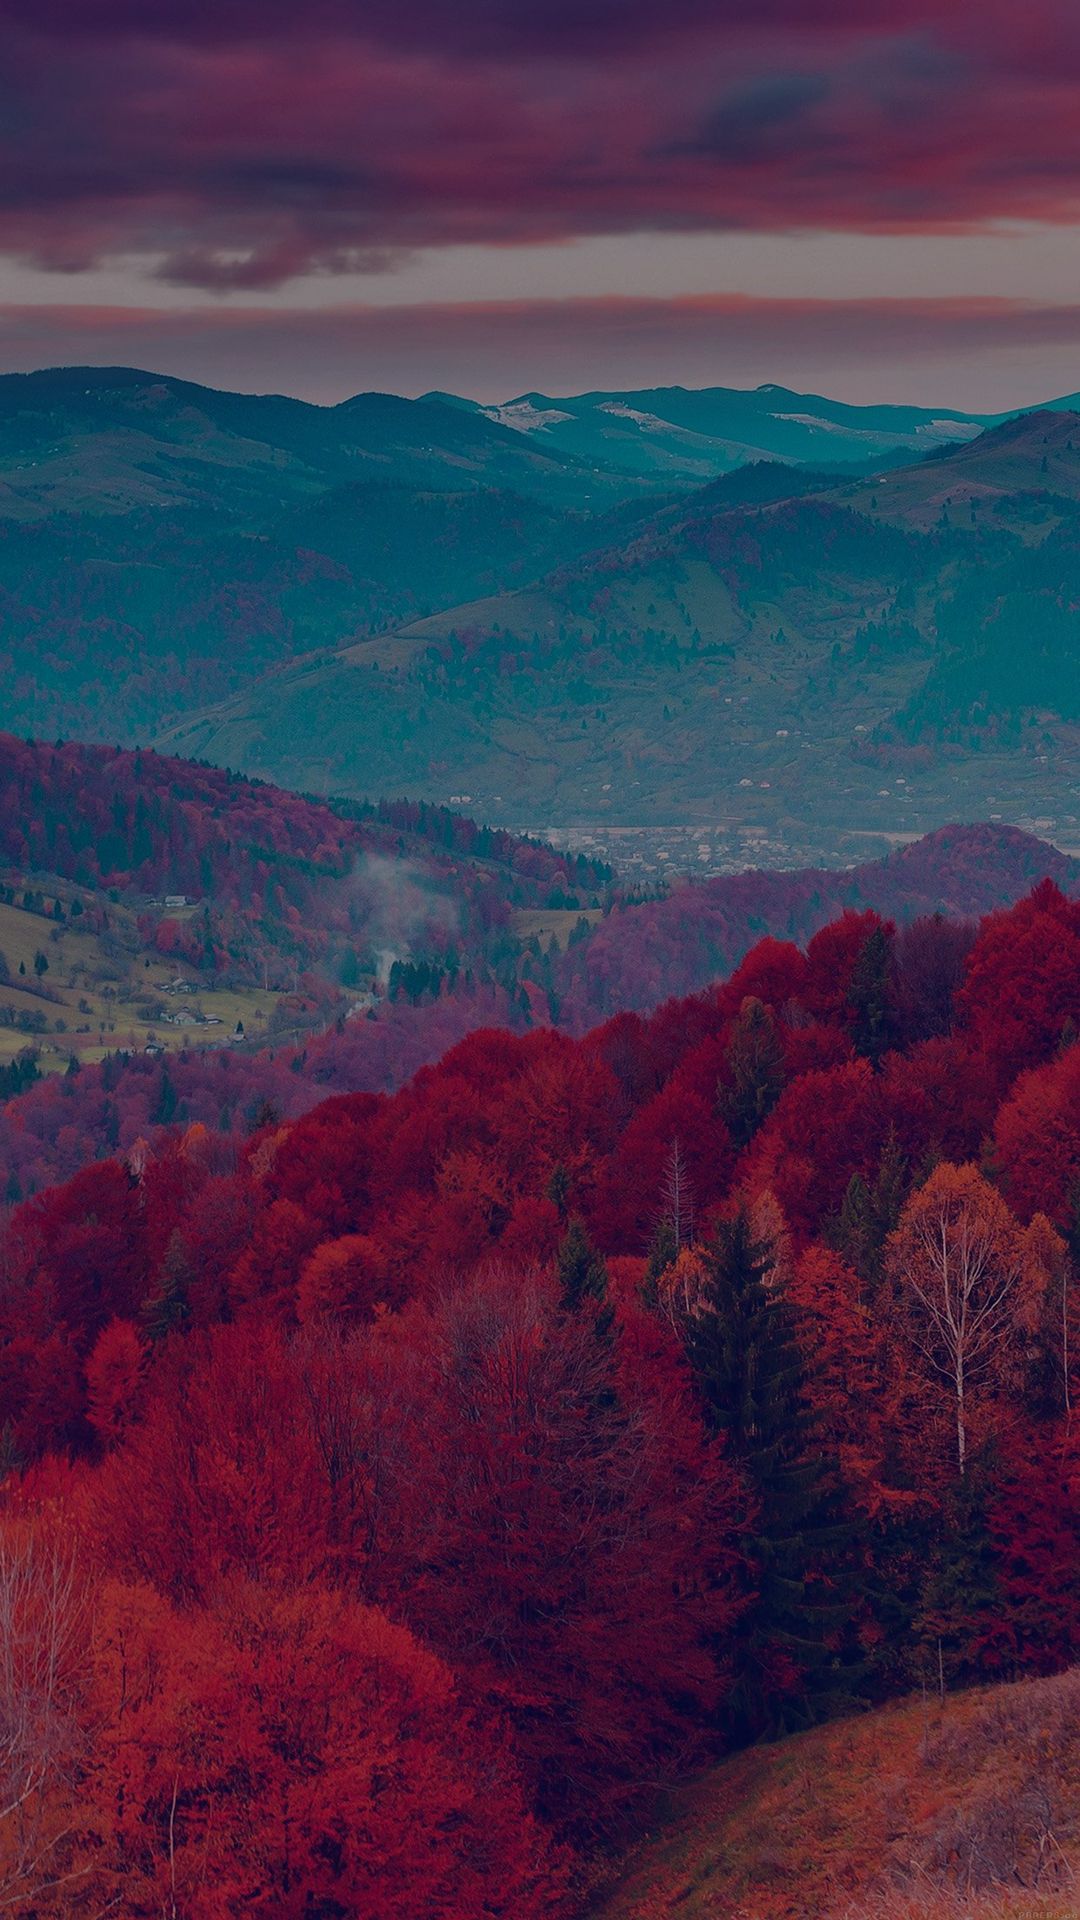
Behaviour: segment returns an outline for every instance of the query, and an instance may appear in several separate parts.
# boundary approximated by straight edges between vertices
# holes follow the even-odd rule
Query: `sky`
[[[857,401],[896,400],[994,411],[1080,390],[1080,0],[580,0],[5,0],[0,18],[0,371],[85,362],[139,365],[216,384],[334,401],[356,391],[450,389],[486,400],[605,387],[779,383]]]

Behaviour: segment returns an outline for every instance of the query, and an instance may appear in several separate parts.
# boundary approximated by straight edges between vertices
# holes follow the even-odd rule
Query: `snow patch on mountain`
[[[542,430],[554,424],[572,419],[573,415],[558,409],[537,409],[528,399],[482,408],[486,417],[503,426],[526,433]]]

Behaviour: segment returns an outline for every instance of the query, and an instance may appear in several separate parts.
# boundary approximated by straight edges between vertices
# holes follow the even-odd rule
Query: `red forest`
[[[1080,1656],[1080,1462],[1071,1410],[1080,1387],[1073,1255],[1080,1250],[1080,908],[1048,881],[978,926],[925,917],[899,931],[872,911],[845,913],[800,947],[766,938],[723,986],[587,1032],[477,1030],[393,1095],[338,1094],[294,1121],[273,1116],[241,1140],[199,1122],[165,1130],[12,1210],[0,1250],[0,1404],[5,1409],[0,1611],[11,1652],[0,1680],[0,1898],[27,1916],[337,1917],[546,1920],[579,1910],[591,1878],[662,1786],[719,1751],[920,1685],[1055,1670]]]

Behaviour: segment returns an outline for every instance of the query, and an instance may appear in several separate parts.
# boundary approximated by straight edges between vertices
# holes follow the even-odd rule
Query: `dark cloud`
[[[705,155],[724,163],[746,164],[775,154],[796,139],[803,141],[811,111],[826,101],[831,90],[828,77],[820,73],[766,73],[732,92],[707,113],[690,136],[670,143],[660,153]]]
[[[472,59],[520,54],[549,54],[557,59],[602,58],[633,47],[669,47],[673,36],[725,37],[768,28],[814,34],[889,31],[902,22],[934,21],[957,8],[945,0],[856,0],[762,0],[751,10],[737,0],[669,0],[660,8],[651,0],[455,0],[300,0],[110,0],[8,0],[5,17],[32,33],[91,39],[141,38],[181,46],[218,46],[252,39],[301,41],[332,35],[411,52],[419,47]]]
[[[299,274],[392,262],[411,249],[457,243],[503,244],[635,231],[950,228],[999,219],[1073,219],[1080,210],[1080,25],[1075,1],[951,0],[681,0],[413,0],[220,0],[9,0],[0,29],[0,250],[72,272],[117,254],[155,256],[165,279],[210,289],[271,287]]]

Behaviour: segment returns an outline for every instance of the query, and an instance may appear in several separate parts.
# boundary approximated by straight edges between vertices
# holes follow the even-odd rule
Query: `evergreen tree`
[[[566,1218],[571,1188],[570,1177],[564,1164],[560,1162],[554,1166],[546,1188],[546,1196],[556,1207],[562,1220]]]
[[[892,935],[880,922],[869,934],[859,950],[846,997],[853,1016],[853,1036],[856,1049],[876,1067],[892,1041],[894,1024]]]
[[[676,1260],[679,1252],[679,1244],[674,1227],[668,1215],[664,1213],[658,1221],[651,1244],[644,1277],[644,1294],[647,1304],[655,1306],[657,1298],[657,1283],[660,1277]]]
[[[735,1143],[741,1147],[747,1144],[776,1104],[786,1082],[783,1048],[771,1008],[758,999],[749,995],[744,1001],[733,1027],[726,1054],[726,1072],[718,1094],[721,1114]]]
[[[575,1214],[571,1219],[558,1251],[557,1267],[562,1308],[567,1311],[576,1311],[587,1299],[601,1302],[606,1299],[608,1282],[605,1263],[590,1241],[581,1217]]]
[[[580,1216],[573,1215],[558,1251],[557,1264],[561,1308],[567,1312],[575,1312],[589,1303],[597,1308],[597,1333],[606,1334],[612,1325],[613,1312],[608,1301],[608,1276],[605,1262],[590,1240]]]
[[[932,1546],[914,1626],[922,1647],[922,1670],[948,1684],[986,1678],[979,1633],[989,1621],[1001,1621],[1004,1607],[996,1567],[996,1554],[987,1515],[997,1465],[989,1452],[955,1485],[942,1516],[937,1539]]]
[[[167,1064],[163,1063],[157,1103],[150,1117],[152,1124],[159,1125],[167,1125],[171,1123],[176,1113],[177,1097],[175,1086],[169,1073]]]
[[[910,1182],[907,1160],[894,1130],[890,1128],[872,1185],[856,1172],[849,1181],[839,1213],[830,1224],[827,1238],[873,1293],[882,1280],[885,1243],[897,1225]]]
[[[168,1242],[158,1277],[157,1291],[143,1303],[141,1315],[147,1335],[153,1343],[161,1340],[183,1325],[189,1314],[189,1291],[194,1272],[180,1233],[175,1229]]]
[[[832,1706],[849,1700],[862,1671],[850,1643],[851,1604],[842,1568],[852,1529],[839,1520],[836,1470],[816,1446],[802,1394],[803,1368],[790,1310],[782,1293],[766,1284],[770,1250],[755,1240],[746,1209],[720,1225],[705,1255],[707,1278],[700,1310],[687,1324],[687,1355],[709,1428],[724,1440],[726,1453],[743,1470],[754,1500],[751,1540],[754,1595],[737,1629],[734,1684],[728,1710],[735,1736],[746,1740],[807,1723]]]

